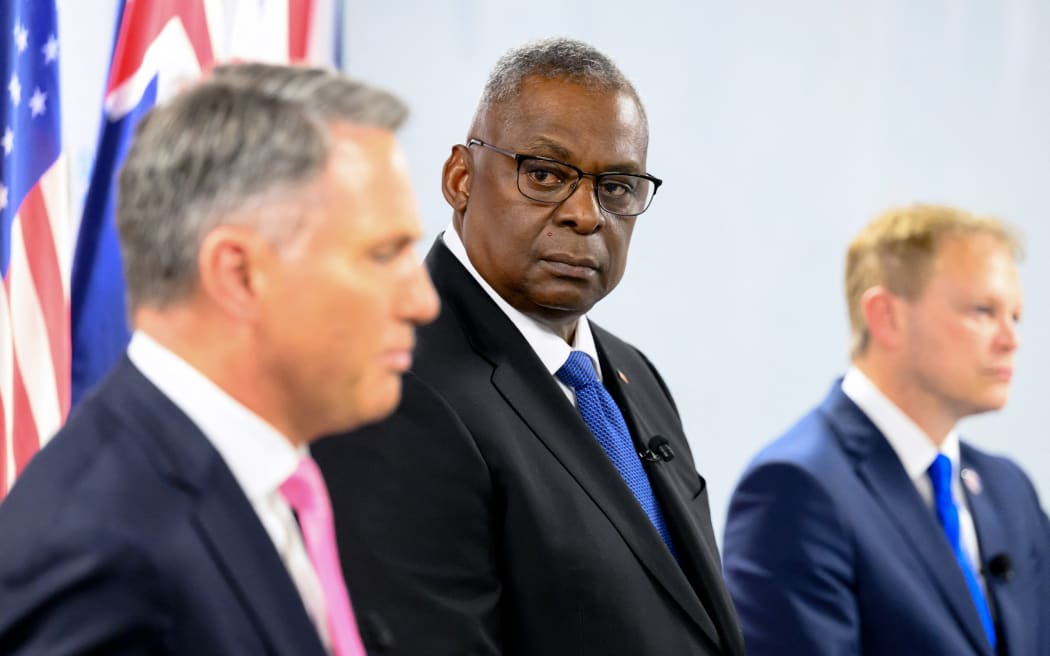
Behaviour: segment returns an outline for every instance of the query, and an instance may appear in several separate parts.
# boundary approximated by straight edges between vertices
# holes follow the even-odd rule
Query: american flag
[[[62,153],[59,104],[58,41],[55,3],[48,0],[0,0],[0,28],[3,32],[0,68],[3,72],[4,96],[0,109],[3,154],[0,163],[0,252],[3,278],[0,305],[0,500],[34,453],[59,428],[69,410],[70,398],[69,256],[71,244],[66,163]]]
[[[126,313],[124,280],[114,219],[114,177],[124,156],[136,123],[151,107],[218,62],[233,60],[255,60],[276,62],[305,61],[321,65],[339,64],[340,57],[342,0],[126,0],[118,10],[118,28],[104,104],[103,125],[81,222],[74,262],[72,284],[72,325],[73,331],[72,398],[74,403],[103,376],[122,354],[130,337]]]

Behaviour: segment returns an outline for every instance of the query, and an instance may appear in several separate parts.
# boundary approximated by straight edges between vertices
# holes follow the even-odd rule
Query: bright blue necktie
[[[989,608],[981,586],[962,547],[960,536],[960,528],[958,512],[952,496],[952,464],[947,456],[939,453],[929,468],[928,473],[932,483],[934,500],[936,512],[961,569],[981,620],[985,632],[994,650],[996,643],[996,638],[994,626]]]
[[[667,526],[621,412],[608,392],[598,379],[590,357],[582,351],[572,351],[566,362],[556,373],[557,378],[575,391],[578,409],[584,421],[601,445],[623,479],[627,484],[672,554],[675,552]]]

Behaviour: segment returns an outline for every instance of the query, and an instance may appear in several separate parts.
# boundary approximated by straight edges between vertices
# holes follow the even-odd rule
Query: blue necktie
[[[938,454],[928,471],[932,484],[936,512],[961,569],[981,620],[985,632],[993,649],[996,647],[996,635],[990,611],[981,586],[962,547],[960,536],[960,528],[958,512],[952,496],[952,465],[950,459],[942,454]]]
[[[556,373],[557,378],[575,391],[578,409],[584,421],[601,445],[619,473],[637,499],[664,542],[674,555],[674,549],[667,526],[623,417],[615,402],[598,379],[590,357],[582,351],[572,351],[566,362]]]

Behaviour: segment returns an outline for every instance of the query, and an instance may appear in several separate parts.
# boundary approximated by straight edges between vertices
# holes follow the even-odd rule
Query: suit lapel
[[[859,477],[914,554],[923,565],[936,589],[977,651],[988,656],[993,655],[967,585],[946,537],[931,509],[926,506],[889,443],[867,417],[841,390],[841,386],[837,383],[820,409],[838,434],[845,451],[853,460]]]
[[[209,490],[199,496],[197,510],[198,527],[202,537],[208,543],[242,602],[249,610],[259,631],[269,639],[275,653],[325,654],[316,630],[306,614],[298,593],[277,553],[246,498],[235,499],[240,490],[223,463],[218,462]]]
[[[501,364],[494,371],[493,382],[505,399],[537,437],[568,471],[614,526],[639,560],[714,642],[718,643],[718,634],[709,616],[705,613],[687,580],[635,498],[578,414],[553,383],[540,389],[533,376],[523,376],[512,364]]]
[[[219,454],[191,420],[138,371],[125,357],[115,368],[111,378],[118,392],[112,396],[111,409],[150,443],[146,453],[161,474],[190,496],[194,505],[198,532],[246,610],[260,636],[267,639],[272,653],[325,654],[319,637],[281,560],[248,500]]]
[[[714,625],[691,588],[688,581],[629,489],[576,410],[519,332],[442,243],[440,238],[427,256],[427,263],[445,306],[444,311],[452,312],[478,353],[493,365],[492,383],[507,403],[575,480],[617,530],[641,563],[681,606],[713,642],[718,643],[718,635]]]
[[[694,493],[676,473],[671,463],[660,461],[645,464],[652,484],[675,536],[675,546],[683,567],[690,567],[695,573],[694,598],[698,597],[707,613],[701,616],[702,626],[710,622],[710,615],[717,620],[710,627],[717,631],[716,626],[728,632],[720,634],[717,642],[726,654],[744,654],[742,634],[730,628],[740,626],[724,582],[717,546],[712,532],[698,523],[695,509],[688,507]],[[629,383],[622,379],[617,364],[620,360],[602,338],[604,331],[592,325],[600,356],[603,360],[604,384],[621,407],[636,442],[643,443],[659,434],[650,426],[645,402],[635,394]],[[673,563],[678,572],[682,571],[678,563]]]
[[[983,562],[987,562],[997,555],[1009,553],[1009,545],[1006,541],[1006,535],[992,500],[982,488],[979,466],[973,461],[968,445],[960,444],[962,469],[973,472],[970,484],[964,485],[964,489],[977,534],[979,547]],[[1022,636],[1025,631],[1022,609],[1018,608],[1015,598],[1011,594],[1013,585],[1011,581],[1002,577],[994,577],[986,573],[985,581],[995,616],[999,640],[1004,642],[1009,651],[1004,653],[1020,656],[1017,651],[1010,646],[1010,636]]]

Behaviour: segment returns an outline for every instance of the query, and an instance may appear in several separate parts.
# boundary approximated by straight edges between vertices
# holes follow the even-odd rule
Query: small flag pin
[[[960,475],[964,484],[969,492],[974,495],[979,495],[982,491],[982,485],[980,477],[978,473],[972,469],[968,468],[963,468]]]

